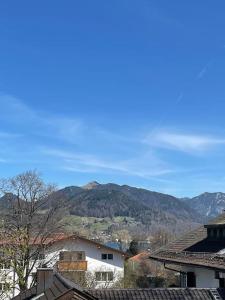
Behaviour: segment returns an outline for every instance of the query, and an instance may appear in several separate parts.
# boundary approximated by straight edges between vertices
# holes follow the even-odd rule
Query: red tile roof
[[[131,261],[139,263],[143,261],[144,260],[148,259],[150,254],[150,253],[146,251],[141,253],[140,253],[130,258],[129,261]]]
[[[113,248],[110,247],[100,243],[75,234],[55,233],[57,234],[52,234],[51,236],[44,238],[40,238],[42,237],[30,239],[30,245],[50,245],[60,241],[69,240],[75,240],[79,239],[96,246],[96,247],[100,249],[101,248],[105,249],[111,252],[120,254],[125,257],[128,257],[128,255],[124,252],[117,249]],[[19,245],[21,241],[17,240],[18,241],[13,240],[0,240],[0,245],[14,244]]]

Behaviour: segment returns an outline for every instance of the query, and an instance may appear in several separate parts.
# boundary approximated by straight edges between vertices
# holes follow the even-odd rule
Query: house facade
[[[36,269],[41,266],[49,267],[60,274],[72,281],[89,288],[98,288],[111,287],[124,276],[124,263],[126,256],[124,252],[104,245],[94,241],[75,235],[66,235],[62,234],[60,235],[49,239],[44,248],[42,253],[40,253],[40,258],[37,262],[29,279],[30,286],[36,274]],[[18,287],[12,283],[17,281],[16,275],[13,269],[10,269],[10,263],[8,264],[0,265],[0,295],[0,299],[11,299],[11,298],[19,293]],[[4,298],[1,295],[1,290],[5,289],[6,281],[14,286],[14,289]]]
[[[185,235],[179,239],[160,249],[150,255],[151,259],[164,263],[164,267],[180,274],[180,286],[183,287],[212,288],[225,288],[225,212],[218,217],[211,221],[207,224]]]
[[[124,263],[126,256],[124,252],[104,245],[97,242],[73,235],[67,238],[56,241],[45,251],[43,263],[50,267],[54,268],[63,275],[71,280],[76,281],[81,284],[84,280],[87,286],[102,287],[110,287],[124,276]]]

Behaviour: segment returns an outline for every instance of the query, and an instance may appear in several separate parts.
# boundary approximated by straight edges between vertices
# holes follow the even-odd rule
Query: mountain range
[[[193,198],[185,198],[183,199],[189,206],[193,208],[202,215],[208,217],[206,218],[211,218],[215,217],[222,212],[225,208],[225,193],[220,192],[214,193],[210,193],[206,192],[202,194]]]
[[[173,196],[140,188],[133,187],[126,185],[120,185],[112,183],[104,184],[100,184],[97,182],[92,182],[82,187],[74,186],[65,187],[53,193],[50,198],[48,203],[56,202],[60,203],[65,209],[67,215],[84,217],[107,218],[112,218],[120,216],[125,218],[127,217],[132,218],[137,222],[147,228],[160,226],[168,228],[173,231],[177,231],[182,230],[188,226],[193,226],[199,223],[204,223],[206,219],[218,215],[225,207],[225,194],[221,193],[205,193],[193,198],[186,198],[180,199]],[[8,203],[4,196],[0,200],[0,209],[7,209]]]

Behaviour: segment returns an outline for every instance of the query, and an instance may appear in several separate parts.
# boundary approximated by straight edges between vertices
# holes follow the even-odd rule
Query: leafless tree
[[[85,288],[90,289],[99,288],[104,289],[116,287],[123,287],[122,282],[123,282],[123,278],[119,272],[118,272],[114,269],[113,271],[111,270],[107,272],[104,268],[99,268],[94,271],[95,272],[87,271],[85,272],[85,276],[79,282],[80,285]],[[97,276],[96,278],[96,273],[111,273],[111,281],[108,277],[108,280],[100,281],[99,282]]]
[[[163,246],[164,246],[170,242],[175,238],[175,235],[174,235],[168,231],[161,228],[160,228],[152,235],[151,240],[151,249],[154,250],[155,250]]]
[[[17,288],[22,291],[28,288],[30,284],[30,279],[36,267],[40,266],[45,249],[48,245],[49,239],[53,239],[53,234],[59,231],[58,220],[60,209],[59,201],[51,201],[51,195],[56,189],[56,185],[45,184],[39,174],[35,171],[28,171],[8,179],[2,179],[0,182],[0,191],[4,199],[5,207],[5,212],[2,216],[2,221],[0,231],[0,264],[5,264],[9,265],[14,275],[13,288]]]

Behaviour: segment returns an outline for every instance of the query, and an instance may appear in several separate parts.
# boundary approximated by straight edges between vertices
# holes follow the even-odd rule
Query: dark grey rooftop
[[[188,288],[184,289],[185,288],[157,288],[155,289],[102,289],[90,290],[89,293],[90,293],[100,300],[159,300],[195,300],[207,300],[218,299],[216,300],[225,299],[224,294],[222,290],[210,289],[203,289],[191,288],[193,289]]]
[[[17,296],[12,299],[13,300],[29,300],[33,299],[44,300],[67,299],[80,300],[95,300],[96,298],[87,292],[79,286],[76,284],[60,275],[60,274],[56,273],[53,278],[53,282],[52,286],[39,295],[37,294],[37,290],[36,286],[33,287],[21,293]]]

